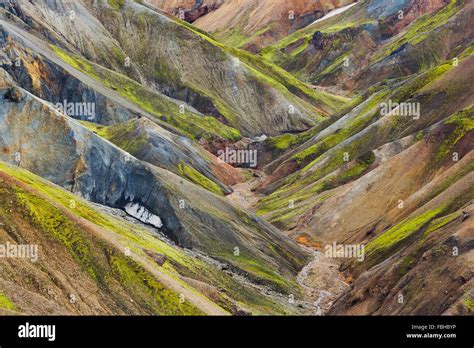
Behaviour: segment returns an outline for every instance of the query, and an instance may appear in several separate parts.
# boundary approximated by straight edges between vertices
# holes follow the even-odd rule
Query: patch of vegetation
[[[187,301],[180,300],[180,295],[166,288],[160,283],[147,271],[141,266],[135,262],[130,258],[124,257],[115,253],[110,253],[109,258],[109,262],[114,273],[125,287],[132,293],[139,298],[142,305],[150,309],[155,313],[162,315],[202,315],[203,312]]]
[[[342,14],[308,26],[294,32],[277,42],[262,49],[261,54],[269,60],[280,64],[287,59],[283,53],[284,49],[300,40],[310,41],[313,35],[317,30],[323,33],[332,33],[341,31],[345,29],[358,27],[359,26],[370,23],[375,23],[375,21],[364,18],[358,18],[353,14],[354,8]]]
[[[424,213],[414,217],[406,219],[388,230],[367,244],[366,249],[366,253],[368,257],[378,254],[393,250],[395,248],[410,237],[416,232],[425,226],[442,212],[444,208],[443,207],[432,210],[429,210]]]
[[[0,309],[15,310],[17,309],[15,305],[5,294],[0,291]]]
[[[360,157],[356,161],[356,165],[346,171],[343,171],[335,180],[335,187],[346,183],[352,180],[361,176],[366,170],[375,160],[375,156],[371,150],[367,153]]]
[[[125,4],[125,0],[107,0],[108,4],[114,9],[116,10],[120,10],[124,5]]]
[[[214,36],[219,38],[219,40],[226,45],[237,48],[241,48],[259,36],[263,35],[271,29],[271,25],[269,25],[261,29],[251,35],[247,35],[243,33],[243,27],[237,28],[231,28],[230,30],[226,30],[219,32],[214,33]],[[248,14],[246,14],[247,19],[248,21]]]
[[[415,140],[416,142],[420,141],[424,138],[425,134],[423,130],[418,132],[417,132],[415,136]]]
[[[464,305],[468,308],[470,312],[474,312],[474,300],[470,299],[471,298],[466,298],[463,302]]]
[[[329,113],[338,110],[346,104],[351,99],[312,89],[307,85],[282,68],[260,56],[257,56],[249,52],[233,48],[228,48],[229,52],[240,59],[251,67],[259,72],[262,76],[266,77],[267,82],[280,91],[284,93],[287,97],[291,97],[285,89],[315,106],[324,109]]]
[[[326,118],[317,125],[309,130],[296,134],[291,134],[289,133],[267,139],[266,144],[279,152],[284,152],[290,148],[304,143],[319,132],[332,124],[371,97],[373,98],[367,102],[363,109],[360,110],[357,118],[361,117],[366,113],[379,106],[381,102],[389,93],[389,89],[384,88],[381,84],[370,88],[365,92],[355,97],[341,109],[330,117]]]
[[[428,226],[426,230],[425,230],[423,234],[423,238],[425,238],[433,232],[445,226],[456,219],[461,215],[458,211],[454,213],[450,214],[433,220]]]
[[[436,155],[435,160],[438,163],[448,156],[454,147],[467,133],[471,132],[474,128],[474,107],[471,106],[453,115],[447,119],[444,123],[447,125],[452,125],[454,128],[450,135],[442,142],[440,146]]]
[[[288,149],[293,145],[298,143],[298,136],[294,134],[290,134],[288,133],[276,137],[270,138],[267,139],[266,142],[270,147],[280,152],[282,152]]]
[[[144,134],[138,134],[135,132],[137,125],[137,120],[135,119],[128,122],[106,127],[100,126],[92,126],[90,129],[94,131],[99,135],[104,138],[110,141],[125,151],[135,156],[141,150],[149,143],[148,137]]]
[[[293,186],[285,187],[260,200],[259,203],[258,215],[264,215],[273,212],[269,219],[273,223],[277,222],[286,224],[286,220],[291,220],[298,215],[302,215],[306,210],[320,202],[330,197],[332,194],[323,195],[315,199],[316,195],[340,186],[357,179],[366,173],[368,168],[373,164],[376,158],[372,150],[359,157],[352,164],[348,164],[347,168],[343,169],[336,175],[331,175],[321,180],[314,183],[306,182],[303,184],[297,183]],[[290,201],[299,202],[298,207],[290,209],[288,205]],[[311,198],[311,202],[302,203]],[[311,186],[303,186],[307,184]],[[282,211],[284,209],[288,212]]]
[[[242,269],[246,270],[248,274],[254,281],[268,285],[281,292],[286,293],[295,289],[295,283],[276,273],[271,267],[267,267],[255,261],[252,257],[248,256],[241,252],[240,256],[232,256],[232,263]]]
[[[295,155],[292,157],[301,165],[307,164],[303,171],[304,171],[312,167],[317,161],[319,156],[330,149],[334,148],[334,147],[367,127],[371,123],[375,120],[378,115],[376,108],[378,105],[376,102],[377,98],[375,98],[371,105],[367,105],[358,116],[343,125],[342,129],[340,129],[328,135],[309,147]],[[366,109],[373,110],[371,113],[366,112]],[[314,161],[308,164],[312,159]]]
[[[188,179],[192,182],[209,191],[217,195],[224,196],[224,191],[214,182],[203,175],[195,169],[185,164],[180,163],[178,166],[179,172],[180,175]]]
[[[322,79],[326,76],[331,74],[338,69],[341,68],[346,58],[349,58],[350,54],[351,53],[344,53],[346,54],[342,54],[329,65],[315,77],[314,76],[314,80],[318,80]]]
[[[412,255],[409,255],[404,258],[399,267],[398,271],[400,275],[400,276],[404,276],[411,268],[414,264],[416,260],[415,259]]]
[[[38,227],[41,231],[45,231],[65,246],[73,257],[89,274],[95,280],[99,280],[94,265],[94,259],[91,250],[92,249],[90,241],[83,237],[79,227],[68,218],[58,209],[45,200],[39,197],[18,189],[17,196],[20,206],[25,209],[26,214],[34,225]]]
[[[398,87],[390,97],[394,102],[403,102],[413,97],[416,93],[421,91],[453,68],[453,63],[445,63],[438,66],[432,68],[418,75],[414,78],[407,81]]]
[[[305,51],[311,41],[312,37],[312,36],[309,35],[302,40],[302,44],[300,45],[295,49],[291,51],[289,55],[292,57],[296,56]]]

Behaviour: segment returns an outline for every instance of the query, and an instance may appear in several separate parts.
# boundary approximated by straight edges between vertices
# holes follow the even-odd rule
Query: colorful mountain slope
[[[250,0],[237,1],[227,0],[195,1],[181,0],[177,1],[161,0],[147,0],[145,3],[193,23],[197,27],[210,33],[220,41],[237,48],[243,48],[256,52],[261,48],[285,37],[292,32],[310,24],[331,10],[351,4],[352,0],[295,0],[291,1],[277,0],[264,0],[260,1]]]
[[[147,0],[13,1],[0,5],[0,243],[39,245],[38,262],[13,257],[0,260],[0,314],[157,314],[168,315],[235,314],[428,315],[472,313],[473,237],[473,92],[474,74],[472,2],[459,0],[327,1]],[[216,156],[224,150],[257,153],[257,167],[247,168],[249,163],[227,163]],[[362,256],[339,258],[324,252],[333,245],[364,246]],[[294,9],[295,19],[286,17]]]

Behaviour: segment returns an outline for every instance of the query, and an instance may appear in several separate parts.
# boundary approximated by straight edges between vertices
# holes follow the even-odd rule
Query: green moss
[[[272,222],[278,222],[282,223],[285,221],[290,221],[303,215],[307,209],[331,197],[335,193],[329,193],[317,195],[326,189],[324,182],[318,182],[310,188],[305,188],[304,190],[300,190],[288,195],[273,194],[259,201],[257,214],[262,215],[272,213],[268,219]],[[294,202],[295,208],[290,208],[290,202]],[[312,201],[304,203],[308,200]]]
[[[385,100],[386,100],[390,93],[390,89],[389,88],[385,88],[380,91],[376,92],[371,98],[369,98],[363,107],[360,111],[356,119],[361,117],[367,113],[374,110],[379,108],[381,103]]]
[[[411,268],[414,264],[416,260],[415,259],[412,255],[407,255],[403,260],[398,270],[400,275],[401,276],[405,275]]]
[[[287,55],[283,53],[288,46],[293,45],[299,40],[310,41],[314,33],[317,31],[324,33],[335,33],[350,28],[355,28],[370,23],[377,23],[373,20],[367,20],[367,18],[359,16],[352,11],[356,11],[356,9],[351,9],[342,14],[318,23],[311,25],[305,27],[292,33],[279,41],[262,49],[261,54],[267,59],[277,63],[280,65],[284,65],[287,60],[296,54]],[[299,51],[296,55],[300,53]]]
[[[273,286],[277,290],[286,293],[295,287],[294,283],[278,274],[274,271],[264,265],[260,264],[250,257],[241,252],[239,256],[232,255],[232,263],[238,267],[247,271],[249,275],[253,278],[258,282],[263,282],[265,284]]]
[[[296,143],[297,136],[293,134],[283,134],[283,135],[267,139],[266,142],[269,146],[279,151],[284,151],[291,147],[292,145]]]
[[[97,78],[97,75],[95,74],[91,64],[88,63],[84,61],[74,57],[62,50],[58,47],[54,45],[50,45],[50,46],[56,55],[62,60],[67,63],[74,68],[81,71],[86,73],[94,77],[95,78]]]
[[[463,302],[464,305],[468,308],[470,312],[474,312],[474,300],[470,299],[471,298],[466,298]]]
[[[290,56],[293,57],[297,56],[298,55],[304,51],[308,47],[312,37],[308,35],[307,37],[303,38],[302,43],[302,44],[292,51],[291,50]]]
[[[431,234],[433,232],[445,226],[460,216],[460,212],[456,212],[433,220],[428,226],[426,230],[425,230],[423,234],[423,238],[425,238]]]
[[[342,184],[344,184],[352,180],[352,179],[360,177],[366,170],[370,164],[371,163],[357,163],[357,164],[348,170],[343,172],[339,175],[335,181],[336,183],[336,187]]]
[[[425,199],[422,203],[424,204],[444,191],[465,176],[470,173],[474,171],[474,160],[468,161],[468,163],[453,174],[447,177],[428,193]]]
[[[107,0],[108,4],[114,9],[116,10],[120,10],[124,5],[125,4],[125,0]]]
[[[158,314],[165,315],[203,315],[201,311],[187,301],[180,301],[180,295],[166,288],[160,283],[148,272],[142,267],[131,259],[112,253],[109,256],[109,261],[113,272],[120,280],[123,285],[139,298],[141,305],[146,306]]]
[[[289,208],[287,203],[285,207],[274,211],[266,216],[266,220],[270,222],[277,227],[283,230],[289,230],[296,225],[298,221],[303,215],[311,206],[311,204],[303,204],[296,200],[294,208]],[[261,215],[261,212],[269,209],[269,206],[264,206],[259,212]]]
[[[225,196],[223,190],[214,182],[203,175],[195,169],[189,166],[180,163],[178,167],[180,175],[188,179],[192,182],[213,193],[221,196]]]
[[[127,152],[135,156],[149,143],[148,136],[147,138],[146,133],[137,135],[138,134],[133,132],[136,130],[136,119],[122,124],[106,127],[97,127],[97,134],[110,141]]]
[[[286,90],[302,98],[311,104],[315,106],[327,109],[328,113],[339,109],[345,105],[350,99],[325,92],[314,90],[304,83],[282,68],[260,56],[256,56],[249,52],[232,48],[228,51],[240,59],[247,64],[259,72],[260,77],[265,77],[267,82],[280,91],[289,97],[288,92],[284,92]]]
[[[414,78],[407,81],[400,86],[396,90],[390,97],[393,102],[402,102],[407,100],[411,98],[418,92],[422,92],[424,88],[426,88],[432,83],[451,70],[454,66],[450,63],[445,63],[438,66],[432,68],[418,75]]]
[[[471,106],[455,114],[448,118],[445,122],[446,125],[452,125],[454,128],[450,135],[442,142],[437,152],[435,159],[438,163],[448,156],[452,151],[454,147],[466,134],[474,129],[474,107]]]
[[[239,48],[243,46],[249,42],[250,41],[250,37],[246,35],[243,35],[240,31],[236,30],[232,30],[231,32],[225,35],[225,39],[222,40],[225,44],[231,46]],[[218,32],[214,35],[220,36]]]
[[[420,141],[424,138],[425,134],[423,130],[418,132],[417,132],[415,136],[415,140],[416,142]]]
[[[378,98],[374,98],[370,104],[365,107],[359,115],[344,125],[343,128],[331,134],[329,134],[314,144],[293,156],[294,159],[301,165],[307,164],[306,165],[302,172],[309,170],[318,160],[319,156],[367,127],[378,115],[375,109],[376,107]],[[370,114],[365,110],[374,110]],[[313,162],[309,161],[313,160]]]
[[[271,29],[270,25],[267,26],[250,35],[243,34],[243,30],[244,24],[238,28],[236,27],[218,32],[215,32],[213,35],[218,38],[220,42],[224,43],[225,45],[237,48],[241,48],[259,36],[263,35]],[[246,14],[247,21],[249,18],[248,14]]]
[[[15,305],[5,294],[0,291],[0,309],[15,310],[17,309]]]
[[[433,219],[443,211],[443,208],[438,208],[433,210],[429,210],[424,213],[414,217],[406,219],[388,230],[367,244],[366,249],[366,253],[369,257],[373,255],[389,251],[397,246],[429,223]]]
[[[333,194],[323,195],[316,199],[314,197],[322,192],[329,190],[355,180],[364,175],[375,160],[375,156],[371,150],[358,158],[353,164],[349,164],[336,175],[331,175],[320,181],[316,181],[312,183],[308,181],[301,182],[296,180],[294,185],[284,187],[259,201],[257,213],[263,215],[274,212],[269,219],[272,223],[282,223],[286,225],[288,221],[292,221],[298,215],[303,215],[306,211],[317,203],[330,197]],[[297,208],[289,209],[288,205],[290,201],[297,202],[301,202]],[[311,202],[302,204],[307,200]],[[282,211],[284,208],[287,212]]]
[[[216,135],[222,138],[235,142],[242,138],[240,131],[232,127],[223,124],[213,117],[209,116],[200,117],[191,114],[186,116],[178,115],[173,116],[169,119],[168,123],[184,131],[188,134],[192,134],[192,138],[197,139],[204,138],[202,139],[210,140]]]
[[[19,189],[16,195],[20,205],[24,208],[31,222],[42,230],[48,233],[65,246],[69,251],[75,260],[80,263],[93,279],[97,280],[97,276],[92,254],[90,241],[83,237],[78,227],[58,209],[45,200]]]
[[[314,127],[304,132],[297,134],[283,134],[283,135],[267,139],[266,144],[270,147],[280,152],[285,151],[297,145],[302,144],[312,138],[319,132],[332,124],[340,118],[348,113],[371,96],[373,96],[359,113],[356,119],[360,119],[363,115],[379,106],[381,101],[386,98],[389,93],[388,89],[384,89],[380,85],[369,88],[366,92],[355,97],[339,111],[331,116],[325,119]],[[309,155],[314,154],[315,147],[311,150],[307,150],[306,154],[296,155],[294,157],[302,162]],[[357,126],[356,122],[353,126]]]
[[[338,69],[342,67],[344,62],[346,58],[349,58],[350,54],[351,53],[347,53],[341,55],[336,59],[314,78],[315,80],[319,80],[325,77],[326,76],[331,74]]]
[[[348,21],[340,23],[333,24],[321,30],[322,32],[327,33],[332,33],[342,31],[349,28],[354,28],[369,24],[375,24],[378,22],[374,20],[368,20],[360,19],[362,20],[354,21]]]

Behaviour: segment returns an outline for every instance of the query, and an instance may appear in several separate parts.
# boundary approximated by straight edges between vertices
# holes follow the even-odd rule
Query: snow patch
[[[320,19],[318,19],[311,24],[312,25],[319,22],[335,16],[346,11],[357,4],[359,2],[356,2],[349,5],[336,9],[331,11]]]
[[[263,134],[260,136],[256,136],[253,140],[253,141],[258,142],[262,142],[266,140],[268,138],[267,135]]]
[[[161,228],[163,225],[161,218],[158,216],[153,214],[144,207],[140,205],[137,203],[128,203],[124,208],[127,213],[132,216],[144,223],[149,224],[157,228]]]

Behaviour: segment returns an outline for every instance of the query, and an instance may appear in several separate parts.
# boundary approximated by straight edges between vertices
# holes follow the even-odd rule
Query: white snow
[[[150,212],[144,207],[140,205],[137,203],[128,203],[125,207],[125,211],[130,215],[136,218],[142,222],[145,223],[149,224],[157,228],[162,228],[163,224],[159,216],[155,215]]]
[[[357,4],[359,2],[356,2],[349,5],[331,11],[327,14],[321,18],[318,19],[311,24],[312,25],[319,22],[335,16],[346,11]]]
[[[266,140],[268,138],[267,135],[263,134],[260,136],[258,136],[253,139],[256,142],[262,142]]]

